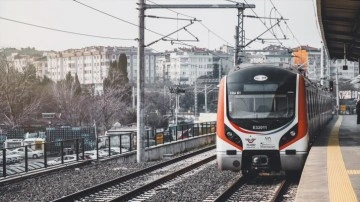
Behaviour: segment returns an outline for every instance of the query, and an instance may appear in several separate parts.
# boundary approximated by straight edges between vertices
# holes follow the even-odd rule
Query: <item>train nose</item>
[[[267,166],[269,162],[268,159],[268,157],[264,155],[259,155],[257,156],[253,156],[252,161],[253,166]]]
[[[253,159],[253,163],[254,165],[258,165],[260,162],[260,157],[254,157]]]

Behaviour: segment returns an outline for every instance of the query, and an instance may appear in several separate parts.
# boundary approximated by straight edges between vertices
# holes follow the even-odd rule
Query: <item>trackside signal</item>
[[[333,81],[329,81],[329,91],[332,92],[333,92]]]

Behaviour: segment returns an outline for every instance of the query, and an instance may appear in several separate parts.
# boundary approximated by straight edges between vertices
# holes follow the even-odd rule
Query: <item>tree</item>
[[[36,70],[33,65],[29,65],[23,68],[21,72],[17,71],[12,65],[10,65],[6,60],[4,56],[0,61],[0,122],[16,127],[24,124],[31,119],[36,117],[36,113],[38,115],[41,104],[41,97],[36,91],[36,85],[40,82],[36,77]]]
[[[74,93],[76,96],[80,96],[82,94],[82,90],[78,77],[77,73],[75,73],[74,83],[74,87],[75,89]]]
[[[93,107],[91,113],[93,117],[99,125],[102,131],[109,130],[115,122],[119,122],[123,124],[127,124],[127,117],[133,122],[135,111],[129,107],[131,99],[131,93],[132,95],[131,87],[128,83],[129,81],[127,77],[127,59],[125,54],[120,54],[119,58],[119,62],[115,61],[110,63],[108,77],[104,79],[103,83],[104,93],[101,95],[94,97],[94,102],[97,107]],[[136,121],[136,115],[135,118]]]
[[[88,118],[88,101],[87,97],[83,96],[81,93],[81,89],[80,84],[77,78],[77,75],[75,75],[75,78],[72,77],[70,72],[68,72],[64,80],[57,82],[53,87],[53,93],[54,99],[57,104],[58,108],[58,113],[61,113],[60,119],[65,123],[74,126],[78,126],[83,124]]]
[[[108,88],[103,94],[93,97],[91,111],[91,119],[95,120],[101,132],[107,131],[112,127],[115,122],[119,122],[123,124],[128,124],[124,122],[124,118],[126,121],[126,116],[130,115],[130,119],[133,115],[132,111],[129,107],[129,103],[124,101],[123,96],[129,93],[127,92],[128,88],[125,86],[114,88]]]
[[[127,76],[127,60],[126,55],[122,53],[119,57],[119,62],[115,61],[110,63],[109,74],[108,72],[108,77],[104,79],[104,91],[108,88],[117,88],[121,86],[126,85],[128,84],[129,80]]]
[[[219,78],[219,64],[213,64],[213,73],[212,74],[213,78],[217,78],[215,79]]]
[[[124,84],[126,84],[130,81],[129,80],[127,76],[128,75],[127,72],[127,59],[126,54],[122,53],[121,55],[120,53],[119,59],[119,63],[118,65],[120,76]]]

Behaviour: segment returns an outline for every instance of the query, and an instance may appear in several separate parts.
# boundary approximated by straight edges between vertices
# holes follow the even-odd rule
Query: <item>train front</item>
[[[233,72],[224,78],[221,83],[219,93],[217,123],[217,158],[219,170],[227,170],[242,171],[246,173],[253,171],[297,171],[301,170],[306,157],[308,142],[306,116],[306,112],[304,79],[295,72],[277,67],[267,66],[254,66]],[[298,112],[300,105],[302,107],[300,115]]]

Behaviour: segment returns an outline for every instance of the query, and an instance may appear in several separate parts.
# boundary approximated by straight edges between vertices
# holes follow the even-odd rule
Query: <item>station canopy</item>
[[[317,11],[318,19],[322,36],[324,43],[328,50],[331,59],[344,59],[344,50],[346,50],[346,60],[357,61],[360,59],[360,0],[316,0],[317,6]]]

